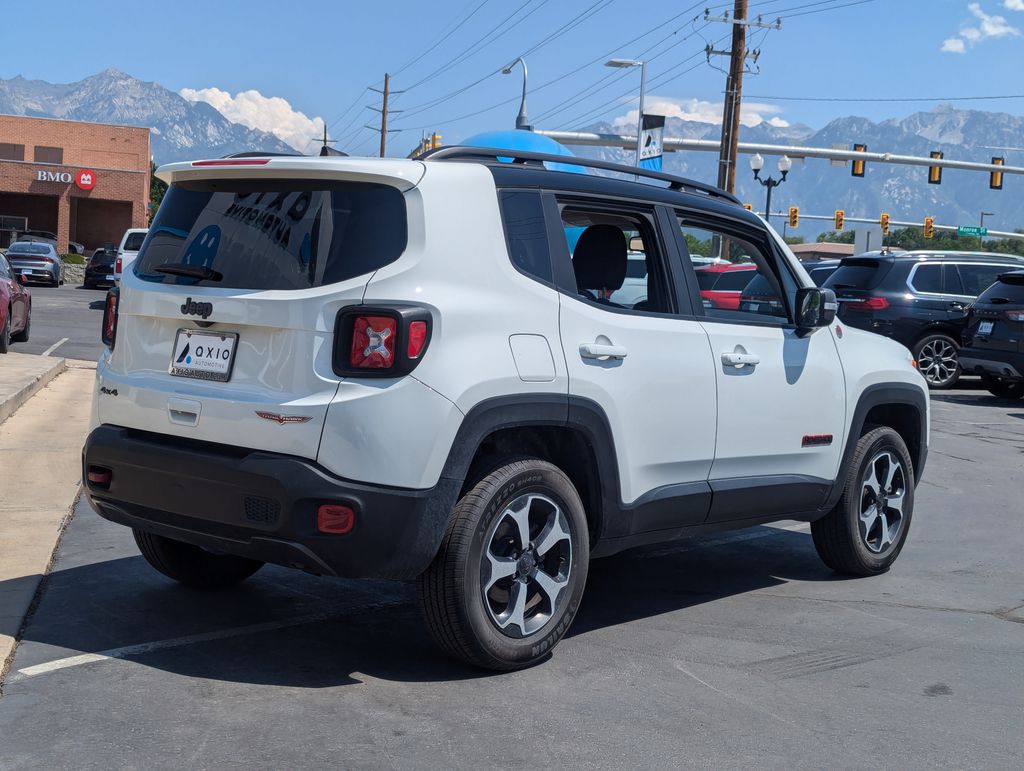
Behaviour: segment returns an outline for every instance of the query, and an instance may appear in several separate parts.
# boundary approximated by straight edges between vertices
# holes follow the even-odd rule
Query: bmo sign
[[[74,174],[70,172],[58,171],[40,169],[36,171],[36,180],[42,182],[49,182],[69,184],[73,181],[81,190],[90,190],[94,188],[96,183],[96,173],[90,170],[83,169]]]

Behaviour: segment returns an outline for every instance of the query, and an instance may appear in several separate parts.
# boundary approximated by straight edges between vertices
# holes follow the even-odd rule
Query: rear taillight
[[[115,272],[119,274],[122,272],[122,257],[118,256],[115,263]]]
[[[1018,322],[1024,322],[1024,311],[1016,310],[1018,311],[1006,311],[1005,314],[1007,319],[1011,321]]]
[[[317,514],[317,528],[319,532],[338,535],[347,534],[354,529],[356,516],[355,512],[350,506],[337,504],[323,504],[318,507]]]
[[[863,310],[867,311],[884,310],[890,306],[889,301],[883,297],[867,297],[865,298],[852,298],[844,301],[848,308],[852,310]]]
[[[108,291],[105,303],[102,324],[101,336],[102,342],[112,350],[114,346],[116,335],[118,318],[119,298],[119,290],[115,287]]]
[[[333,367],[336,374],[360,377],[396,377],[410,373],[422,358],[430,341],[431,321],[429,310],[417,307],[375,307],[358,306],[343,309],[338,316],[335,329]]]

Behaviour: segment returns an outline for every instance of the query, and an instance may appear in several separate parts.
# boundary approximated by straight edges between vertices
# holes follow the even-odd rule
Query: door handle
[[[721,359],[723,364],[740,368],[747,366],[755,366],[760,362],[760,358],[756,354],[733,352],[722,352]]]
[[[964,303],[957,301],[953,301],[949,303],[949,307],[954,310],[959,311],[965,310],[966,306]]]
[[[613,359],[620,360],[625,358],[628,352],[625,347],[607,344],[593,343],[582,343],[579,347],[581,357],[589,359]]]

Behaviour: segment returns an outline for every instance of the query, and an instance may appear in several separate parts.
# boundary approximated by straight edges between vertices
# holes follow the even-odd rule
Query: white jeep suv
[[[159,572],[186,584],[218,588],[244,579],[267,562],[325,575],[416,579],[426,626],[442,649],[478,666],[512,670],[541,660],[564,635],[579,607],[590,559],[646,544],[784,519],[810,520],[815,545],[827,567],[863,576],[887,571],[906,541],[928,444],[929,408],[926,385],[902,345],[836,324],[834,294],[816,287],[776,233],[724,191],[684,179],[579,158],[574,164],[643,177],[645,182],[545,169],[554,156],[456,146],[411,161],[327,157],[240,157],[166,165],[158,173],[170,186],[135,263],[107,298],[91,433],[83,450],[85,489],[101,516],[132,528],[143,555]],[[753,263],[767,299],[738,309],[704,307],[694,269],[709,259]],[[621,295],[631,251],[645,259],[643,285]]]

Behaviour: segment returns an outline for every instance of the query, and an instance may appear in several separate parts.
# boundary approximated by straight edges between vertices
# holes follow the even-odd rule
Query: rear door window
[[[262,290],[295,290],[335,283],[372,272],[398,259],[407,246],[406,204],[400,190],[385,185],[317,180],[277,180],[209,180],[171,185],[168,189],[132,269],[143,280],[168,284],[214,286]],[[173,275],[161,270],[192,270],[198,275]]]

